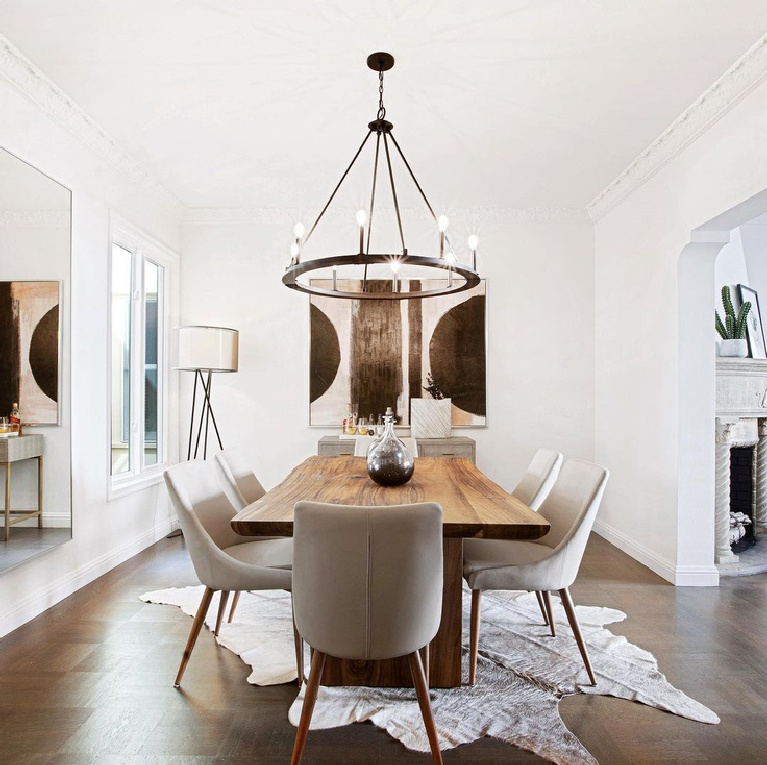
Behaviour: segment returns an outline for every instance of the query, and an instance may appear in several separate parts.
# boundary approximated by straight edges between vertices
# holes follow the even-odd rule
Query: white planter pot
[[[410,423],[411,427],[411,435],[415,438],[450,438],[452,425],[452,410],[451,399],[411,399]]]
[[[720,357],[734,357],[743,358],[748,356],[748,345],[746,339],[726,339],[720,341]]]

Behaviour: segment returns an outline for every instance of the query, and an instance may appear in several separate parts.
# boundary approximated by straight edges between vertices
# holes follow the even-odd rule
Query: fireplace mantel
[[[717,358],[716,363],[716,417],[753,418],[767,418],[767,360],[755,359]]]

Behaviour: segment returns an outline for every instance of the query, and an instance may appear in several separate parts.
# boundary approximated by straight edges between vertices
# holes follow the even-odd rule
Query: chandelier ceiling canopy
[[[445,215],[437,216],[394,135],[392,123],[385,118],[386,112],[383,102],[384,73],[394,66],[394,57],[380,51],[367,57],[368,68],[379,72],[379,106],[376,119],[368,123],[368,131],[326,203],[307,232],[302,222],[295,225],[290,250],[291,259],[282,280],[287,287],[311,294],[334,298],[384,300],[418,299],[460,292],[474,287],[481,281],[476,269],[477,235],[468,237],[469,263],[460,263],[447,234],[449,222]],[[304,248],[331,204],[336,194],[373,134],[375,137],[375,154],[372,172],[372,184],[368,209],[360,209],[356,214],[359,236],[357,252],[304,259]],[[434,254],[411,255],[407,248],[391,161],[395,149],[437,226]],[[370,240],[374,217],[379,166],[383,164],[391,194],[401,247],[399,252],[378,253],[370,252]],[[430,289],[402,290],[402,266],[412,267],[421,285],[423,281],[439,278],[439,286]],[[371,292],[369,282],[373,277],[373,270],[388,266],[387,280],[390,288],[380,292],[380,284]],[[349,284],[359,285],[359,290],[346,289]],[[313,280],[308,275],[319,272]]]

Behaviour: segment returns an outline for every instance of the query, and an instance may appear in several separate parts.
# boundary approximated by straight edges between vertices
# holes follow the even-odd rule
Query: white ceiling
[[[255,207],[312,206],[327,196],[353,154],[377,108],[377,76],[364,65],[368,52],[391,51],[398,61],[386,80],[387,118],[427,192],[437,208],[510,206],[583,207],[767,30],[767,4],[762,0],[453,0],[129,0],[0,0],[0,30],[111,134],[153,176],[191,207]],[[362,194],[362,177],[354,179],[340,200],[356,205]]]

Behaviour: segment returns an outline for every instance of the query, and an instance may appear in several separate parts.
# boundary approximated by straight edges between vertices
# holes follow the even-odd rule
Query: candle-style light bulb
[[[449,225],[449,218],[445,215],[440,215],[437,220],[438,224],[439,231],[443,233],[446,232]]]
[[[333,291],[337,291],[337,270],[336,266],[332,266],[332,287]]]
[[[291,258],[293,263],[298,263],[300,252],[300,247],[297,242],[293,242],[290,247],[290,252]]]
[[[300,241],[304,237],[305,231],[305,226],[301,221],[295,224],[293,231],[295,240]]]
[[[367,215],[364,209],[359,209],[356,214],[356,220],[359,227],[359,253],[362,254],[364,253],[364,234],[365,226],[367,219]]]
[[[399,260],[394,260],[390,262],[390,267],[392,272],[393,278],[392,291],[396,293],[399,291],[399,280],[398,275],[400,268],[401,264]]]
[[[476,257],[478,246],[478,242],[479,240],[477,235],[473,234],[468,237],[467,243],[470,251],[471,265],[472,269],[476,271]]]

